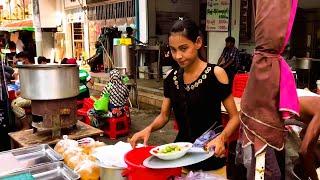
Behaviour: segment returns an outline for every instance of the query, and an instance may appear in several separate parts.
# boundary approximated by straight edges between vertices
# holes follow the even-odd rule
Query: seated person
[[[34,59],[31,57],[27,51],[23,51],[21,52],[16,55],[15,56],[16,60],[13,62],[17,65],[29,64],[33,64],[34,63]]]
[[[100,120],[104,121],[103,120],[108,117],[119,117],[125,115],[129,118],[129,107],[127,106],[126,105],[128,101],[129,95],[129,90],[127,86],[123,82],[119,71],[115,69],[113,69],[110,73],[110,79],[108,83],[106,85],[101,94],[101,97],[108,93],[109,97],[109,101],[108,108],[107,112],[103,112],[97,111],[93,108],[94,109],[89,110],[88,114],[92,124],[93,125],[97,127],[101,126]]]
[[[43,56],[39,56],[38,59],[38,64],[46,64],[50,62],[50,60]]]
[[[122,115],[122,114],[126,112],[125,106],[128,101],[129,95],[129,90],[127,86],[122,82],[121,75],[119,71],[115,69],[113,69],[110,73],[110,79],[106,86],[104,88],[101,94],[102,97],[107,92],[110,96],[109,107],[109,111],[111,112],[113,117],[118,117]]]
[[[30,124],[26,116],[25,108],[30,108],[31,106],[31,100],[25,99],[21,97],[20,96],[20,90],[17,90],[16,92],[16,96],[17,98],[12,101],[11,106],[16,118],[17,124],[21,123],[22,127],[22,129],[28,129],[30,128]],[[19,65],[28,64],[32,64],[33,61],[30,57],[28,53],[29,52],[24,51],[19,53],[18,53],[15,58],[16,58],[16,63]]]

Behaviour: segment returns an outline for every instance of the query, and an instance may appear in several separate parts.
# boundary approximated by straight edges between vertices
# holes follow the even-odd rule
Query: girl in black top
[[[221,126],[221,101],[229,114],[230,119],[227,125],[218,137],[208,142],[205,148],[210,148],[214,147],[215,153],[215,157],[194,165],[189,168],[196,170],[200,169],[205,170],[211,170],[218,169],[224,166],[224,162],[225,144],[229,136],[236,130],[239,125],[238,113],[231,93],[231,87],[228,82],[228,78],[225,71],[221,68],[212,64],[207,63],[201,60],[198,52],[202,45],[202,40],[200,30],[192,20],[187,19],[177,21],[173,26],[170,32],[169,39],[169,44],[173,58],[178,63],[180,68],[171,71],[164,81],[164,97],[161,109],[161,112],[149,126],[134,135],[130,140],[131,145],[135,147],[137,140],[142,139],[145,145],[151,133],[163,127],[168,121],[168,115],[172,107],[179,127],[179,132],[175,141],[184,142],[193,142],[207,130],[211,126],[215,123]]]

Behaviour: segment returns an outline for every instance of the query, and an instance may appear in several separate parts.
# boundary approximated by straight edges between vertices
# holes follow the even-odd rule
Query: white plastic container
[[[148,72],[149,74],[148,67],[149,66],[140,66],[138,67],[139,75],[139,79],[149,79],[149,75]]]

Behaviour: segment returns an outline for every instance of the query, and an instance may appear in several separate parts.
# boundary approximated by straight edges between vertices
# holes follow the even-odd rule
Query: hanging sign
[[[206,31],[216,31],[223,32],[228,31],[229,20],[229,16],[230,0],[207,0],[206,22]]]

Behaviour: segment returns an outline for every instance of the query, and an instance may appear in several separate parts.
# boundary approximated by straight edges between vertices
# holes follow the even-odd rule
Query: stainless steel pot
[[[35,100],[44,100],[63,99],[77,96],[79,93],[79,70],[77,65],[24,65],[18,66],[19,70],[19,76],[21,88],[21,96],[26,99]]]
[[[113,56],[114,64],[115,68],[117,68],[121,70],[125,70],[125,73],[128,75],[133,75],[134,65],[134,59],[131,58],[131,56],[129,46],[118,45],[114,45],[116,46],[113,46]]]
[[[296,61],[296,69],[301,69],[310,70],[311,68],[312,59],[310,58],[297,58]]]
[[[103,180],[107,179],[110,180],[125,180],[126,178],[122,176],[122,174],[123,168],[114,167],[110,167],[104,166],[100,164],[99,167],[100,165],[100,179]]]

